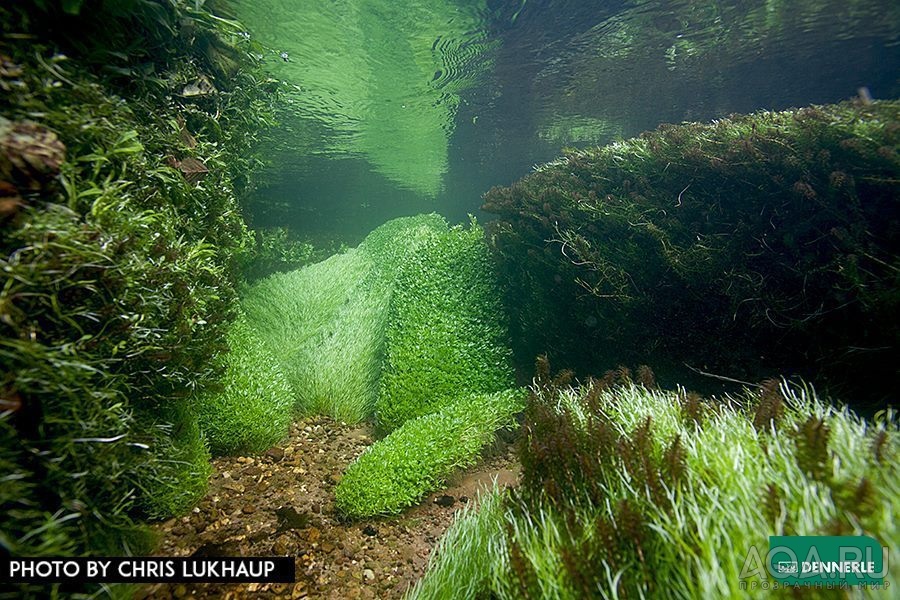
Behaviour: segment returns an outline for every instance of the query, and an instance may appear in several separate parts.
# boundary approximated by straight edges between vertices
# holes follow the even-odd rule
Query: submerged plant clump
[[[251,326],[256,329],[278,362],[296,396],[300,414],[326,414],[346,422],[358,422],[371,416],[375,405],[381,373],[384,335],[397,265],[416,251],[421,239],[427,238],[447,224],[435,214],[392,221],[373,232],[359,247],[333,256],[321,262],[287,273],[276,273],[257,283],[244,294],[243,304]]]
[[[360,421],[370,414],[374,402],[380,368],[380,342],[387,302],[383,292],[368,284],[373,265],[365,255],[354,249],[299,270],[287,273],[277,273],[256,284],[244,295],[243,304],[251,326],[257,329],[293,389],[299,414],[326,414],[348,422]]]
[[[893,555],[900,547],[900,535],[893,517],[900,508],[897,453],[900,436],[892,412],[875,426],[848,412],[822,404],[809,389],[775,385],[766,398],[747,394],[748,409],[737,403],[713,403],[679,392],[656,391],[631,383],[610,386],[609,379],[592,381],[580,387],[539,378],[532,389],[520,448],[523,470],[521,489],[487,503],[487,510],[457,522],[447,535],[456,544],[442,543],[412,598],[440,598],[456,588],[501,598],[600,597],[665,594],[688,597],[732,597],[754,593],[740,589],[741,572],[751,548],[765,549],[769,535],[871,535]],[[783,404],[783,413],[762,423],[759,414],[769,414],[774,392]],[[490,537],[490,542],[470,534],[470,530]]]
[[[647,355],[669,365],[693,364],[753,381],[790,364],[807,377],[847,388],[847,397],[879,402],[891,394],[900,345],[898,277],[900,270],[900,206],[896,201],[900,176],[900,103],[877,102],[867,105],[848,103],[724,118],[709,124],[664,125],[639,137],[598,148],[570,152],[509,187],[492,189],[485,197],[485,209],[500,216],[488,226],[522,361],[545,351],[574,367],[586,368],[599,362],[646,360]]]
[[[457,400],[432,413],[406,421],[402,426],[372,446],[350,465],[335,490],[336,508],[351,519],[397,513],[421,500],[425,494],[439,488],[455,470],[474,464],[481,450],[493,437],[496,430],[515,425],[512,416],[523,408],[523,393],[517,389],[490,394],[479,394]]]
[[[374,444],[347,472],[337,489],[337,506],[345,516],[359,517],[400,512],[440,484],[456,468],[471,463],[499,427],[521,408],[514,392],[502,309],[482,231],[479,226],[449,228],[443,218],[434,214],[394,219],[370,233],[359,246],[294,272],[274,274],[248,288],[242,301],[251,327],[259,333],[292,387],[301,414],[325,414],[350,423],[374,417],[379,428],[390,435]]]
[[[410,419],[433,412],[452,400],[469,394],[497,392],[512,387],[513,382],[504,312],[481,228],[474,224],[469,228],[456,227],[429,239],[400,265],[394,287],[386,333],[385,365],[376,413],[379,428],[386,432],[392,431]]]
[[[149,540],[136,523],[148,517],[166,517],[187,510],[205,491],[209,455],[192,402],[220,373],[213,358],[226,348],[225,336],[234,313],[236,259],[248,242],[237,201],[255,161],[248,149],[271,121],[270,99],[255,62],[237,36],[234,24],[184,3],[143,3],[124,13],[107,5],[78,14],[81,3],[28,2],[0,8],[0,22],[9,34],[0,41],[0,266],[0,349],[3,452],[17,483],[0,493],[3,520],[0,546],[13,555],[130,554],[149,550]],[[189,94],[199,80],[209,83],[204,96]]]
[[[214,386],[196,402],[200,426],[214,455],[262,452],[286,437],[294,412],[295,401],[292,388],[278,366],[277,361],[247,322],[245,317],[240,316],[233,324],[228,337],[229,352],[224,355],[225,372],[218,386]]]

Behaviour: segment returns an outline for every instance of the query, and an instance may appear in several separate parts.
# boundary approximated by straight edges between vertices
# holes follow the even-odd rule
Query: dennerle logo
[[[751,549],[741,571],[741,588],[746,589],[748,585],[755,589],[761,586],[765,589],[781,586],[827,588],[838,587],[845,589],[849,587],[886,588],[891,584],[884,579],[889,570],[889,557],[887,548],[883,548],[875,539],[867,536],[770,536],[769,549],[763,561],[755,545]]]

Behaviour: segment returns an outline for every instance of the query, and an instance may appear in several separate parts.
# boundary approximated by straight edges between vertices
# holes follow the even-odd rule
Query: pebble
[[[289,549],[291,541],[290,537],[286,535],[280,535],[275,541],[272,547],[273,554],[284,556],[289,554]]]
[[[364,578],[368,581],[372,581],[375,579],[375,575],[373,570],[368,568],[363,570],[363,574]]]
[[[318,541],[321,535],[320,529],[313,527],[308,530],[307,538],[310,543],[314,543]]]

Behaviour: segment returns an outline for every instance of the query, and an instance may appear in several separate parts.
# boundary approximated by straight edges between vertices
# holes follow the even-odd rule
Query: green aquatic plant
[[[292,388],[281,371],[276,360],[242,315],[232,325],[228,336],[229,352],[222,357],[226,367],[220,383],[202,396],[196,403],[200,428],[208,442],[213,455],[219,455],[261,452],[282,440],[287,435],[292,418],[295,401]]]
[[[438,541],[430,555],[426,571],[426,576],[418,580],[404,597],[412,599],[478,598],[486,590],[496,588],[496,583],[491,579],[503,569],[493,561],[505,555],[505,532],[506,494],[494,485],[492,490],[483,492],[478,498],[456,513],[452,524]]]
[[[383,324],[388,301],[384,292],[371,279],[373,265],[364,254],[356,250],[351,250],[291,273],[277,273],[257,283],[246,292],[242,304],[250,322],[275,356],[297,399],[297,409],[302,414],[326,414],[348,422],[359,422],[371,413],[377,391]]]
[[[741,571],[751,547],[766,548],[768,535],[871,535],[892,553],[900,547],[900,534],[893,516],[900,507],[897,461],[874,461],[876,446],[896,458],[900,436],[893,413],[874,423],[864,421],[848,410],[822,403],[810,388],[782,383],[777,388],[785,406],[779,427],[760,432],[754,425],[754,413],[764,394],[754,390],[727,401],[692,400],[705,406],[703,423],[685,417],[686,392],[653,390],[625,381],[614,385],[596,379],[578,387],[537,378],[529,400],[519,449],[523,468],[521,488],[505,499],[502,520],[492,504],[484,518],[469,515],[449,532],[463,541],[459,547],[444,545],[412,597],[435,598],[448,582],[477,594],[508,598],[537,597],[609,597],[665,593],[680,597],[754,597],[767,592],[741,589]],[[469,530],[492,532],[493,541],[475,543],[459,533]],[[473,568],[469,551],[491,570]],[[898,570],[894,565],[888,577],[896,577]]]
[[[327,414],[346,422],[357,422],[371,416],[379,389],[386,323],[397,269],[435,231],[446,228],[446,222],[437,214],[393,220],[372,232],[360,246],[294,272],[273,274],[247,289],[242,302],[250,323],[276,358],[296,397],[298,409],[302,414]]]
[[[137,475],[137,485],[141,492],[139,505],[145,515],[152,519],[163,519],[188,513],[206,493],[208,480],[213,471],[210,461],[211,453],[192,402],[184,399],[160,409],[157,415],[144,415],[139,423],[141,429],[151,431],[156,430],[160,441],[151,449],[159,466]]]
[[[387,321],[384,367],[376,410],[378,426],[385,432],[392,431],[408,420],[435,411],[454,399],[471,394],[496,392],[511,387],[513,383],[504,317],[490,259],[481,228],[473,223],[470,228],[454,227],[446,232],[429,236],[398,268]]]
[[[790,364],[811,378],[846,388],[859,400],[880,401],[890,394],[900,328],[892,316],[900,305],[896,282],[900,242],[895,225],[900,219],[895,198],[900,162],[900,103],[877,102],[867,105],[852,103],[730,117],[707,124],[664,125],[641,136],[602,147],[570,152],[509,187],[490,190],[484,209],[500,216],[487,227],[522,360],[546,351],[573,367],[586,368],[601,361],[632,360],[652,352],[655,360],[674,366],[699,365],[746,380],[760,379]]]
[[[402,426],[368,448],[345,472],[335,491],[335,505],[344,516],[358,518],[397,513],[421,500],[424,495],[439,488],[455,470],[474,464],[482,448],[492,439],[497,429],[514,425],[513,415],[522,409],[524,394],[519,390],[509,390],[490,394],[478,394],[456,400],[429,414],[406,421]]]
[[[0,6],[0,26],[9,34],[0,41],[0,213],[0,388],[4,447],[0,455],[12,463],[19,492],[3,495],[3,550],[15,555],[122,555],[149,551],[151,542],[138,522],[186,511],[205,491],[209,454],[198,428],[191,400],[219,376],[215,358],[225,347],[225,336],[234,313],[236,264],[249,239],[236,198],[253,185],[248,176],[257,161],[250,149],[272,121],[270,87],[229,23],[194,3],[150,3],[104,3],[75,15],[77,3],[29,2]],[[201,78],[217,90],[201,98],[183,92]],[[236,59],[231,70],[220,69],[225,53]]]

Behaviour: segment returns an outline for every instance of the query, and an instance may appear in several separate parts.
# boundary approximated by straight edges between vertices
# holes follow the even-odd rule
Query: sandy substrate
[[[491,487],[495,477],[501,487],[516,484],[519,469],[509,445],[499,442],[490,448],[481,464],[449,482],[447,488],[425,498],[422,503],[397,517],[355,522],[341,522],[333,507],[333,490],[346,466],[374,441],[370,426],[348,426],[323,417],[295,422],[288,440],[260,456],[216,458],[208,493],[190,515],[161,523],[157,528],[162,540],[156,554],[160,556],[295,556],[297,577],[296,584],[168,585],[147,586],[138,593],[137,598],[326,598],[331,599],[398,598],[423,574],[431,549],[452,521],[456,511],[476,500],[481,491]]]

